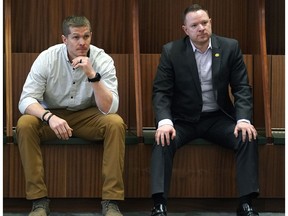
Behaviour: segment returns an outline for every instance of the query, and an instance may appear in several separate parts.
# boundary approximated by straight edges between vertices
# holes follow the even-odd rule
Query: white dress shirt
[[[40,53],[40,54],[34,62],[25,82],[19,103],[19,111],[23,114],[28,106],[38,101],[45,109],[64,109],[76,111],[97,105],[96,104],[93,89],[84,72],[79,68],[74,70],[68,58],[67,49],[65,44],[57,44]],[[113,113],[117,112],[119,104],[118,83],[113,59],[101,49],[90,44],[89,59],[92,65],[93,69],[101,75],[101,81],[111,90],[113,97],[112,104],[108,113]]]

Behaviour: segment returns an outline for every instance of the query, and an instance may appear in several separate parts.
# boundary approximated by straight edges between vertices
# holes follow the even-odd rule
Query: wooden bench
[[[175,157],[172,181],[171,186],[171,197],[177,198],[211,198],[216,197],[229,198],[237,197],[237,193],[235,177],[235,168],[234,155],[230,150],[226,149],[202,139],[198,139],[193,141],[179,150]],[[43,157],[45,161],[45,170],[50,196],[56,198],[73,198],[77,197],[86,198],[101,197],[101,175],[102,153],[103,150],[100,139],[97,143],[74,137],[66,141],[60,140],[50,141],[42,145],[43,153]],[[143,132],[143,142],[136,136],[127,132],[126,141],[125,166],[125,193],[127,198],[146,198],[150,197],[150,167],[151,149],[154,142],[154,136],[155,130],[146,128]],[[281,131],[277,131],[273,133],[274,141],[274,145],[266,145],[266,137],[259,135],[259,168],[260,184],[262,187],[261,197],[276,197],[281,198],[285,197],[284,192],[285,184],[284,180],[285,140],[285,134]],[[17,146],[16,144],[8,145],[4,144],[4,176],[3,181],[4,197],[9,198],[17,198],[25,196],[24,176]],[[5,135],[3,142],[5,143]]]

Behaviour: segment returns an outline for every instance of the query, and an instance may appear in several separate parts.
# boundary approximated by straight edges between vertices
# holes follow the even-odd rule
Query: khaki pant
[[[103,181],[102,196],[103,200],[124,200],[124,186],[123,177],[124,165],[125,143],[125,134],[126,126],[120,116],[116,114],[103,115],[97,108],[93,107],[88,109],[75,112],[64,110],[49,110],[54,114],[61,118],[65,119],[69,125],[73,130],[73,136],[87,139],[92,141],[98,138],[104,138],[104,146],[102,170]],[[51,140],[57,138],[53,130],[46,124],[36,117],[31,115],[24,115],[19,118],[16,129],[17,133],[17,138],[20,154],[25,175],[26,185],[26,198],[30,200],[48,196],[47,189],[44,178],[44,169],[40,145],[41,141]]]

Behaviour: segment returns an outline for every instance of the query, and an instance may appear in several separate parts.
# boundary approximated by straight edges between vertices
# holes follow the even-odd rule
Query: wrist
[[[42,115],[41,119],[43,122],[49,125],[49,121],[54,114],[52,113],[48,110]]]
[[[47,118],[46,122],[49,126],[50,125],[49,122],[51,118],[54,114],[50,113],[52,114]]]
[[[89,76],[88,78],[88,82],[99,82],[101,78],[101,75],[98,73],[94,74],[94,77],[90,78]]]
[[[47,115],[52,112],[48,111],[50,110],[47,110],[42,114],[41,119],[42,121],[46,121],[45,118],[47,118]]]
[[[89,79],[93,79],[96,75],[96,71],[95,73],[94,71],[90,73],[87,77]]]

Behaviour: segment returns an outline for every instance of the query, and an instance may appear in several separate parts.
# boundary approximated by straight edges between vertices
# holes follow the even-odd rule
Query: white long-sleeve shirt
[[[95,100],[93,89],[84,72],[79,68],[74,70],[68,58],[67,49],[65,44],[57,44],[40,53],[40,54],[34,62],[25,82],[19,103],[19,111],[23,114],[28,106],[38,101],[45,109],[65,109],[75,111],[90,107],[97,106]],[[119,104],[118,83],[113,59],[101,49],[96,47],[90,44],[89,59],[92,65],[93,69],[101,75],[101,80],[112,93],[113,97],[112,104],[108,113],[113,113],[117,112]]]

